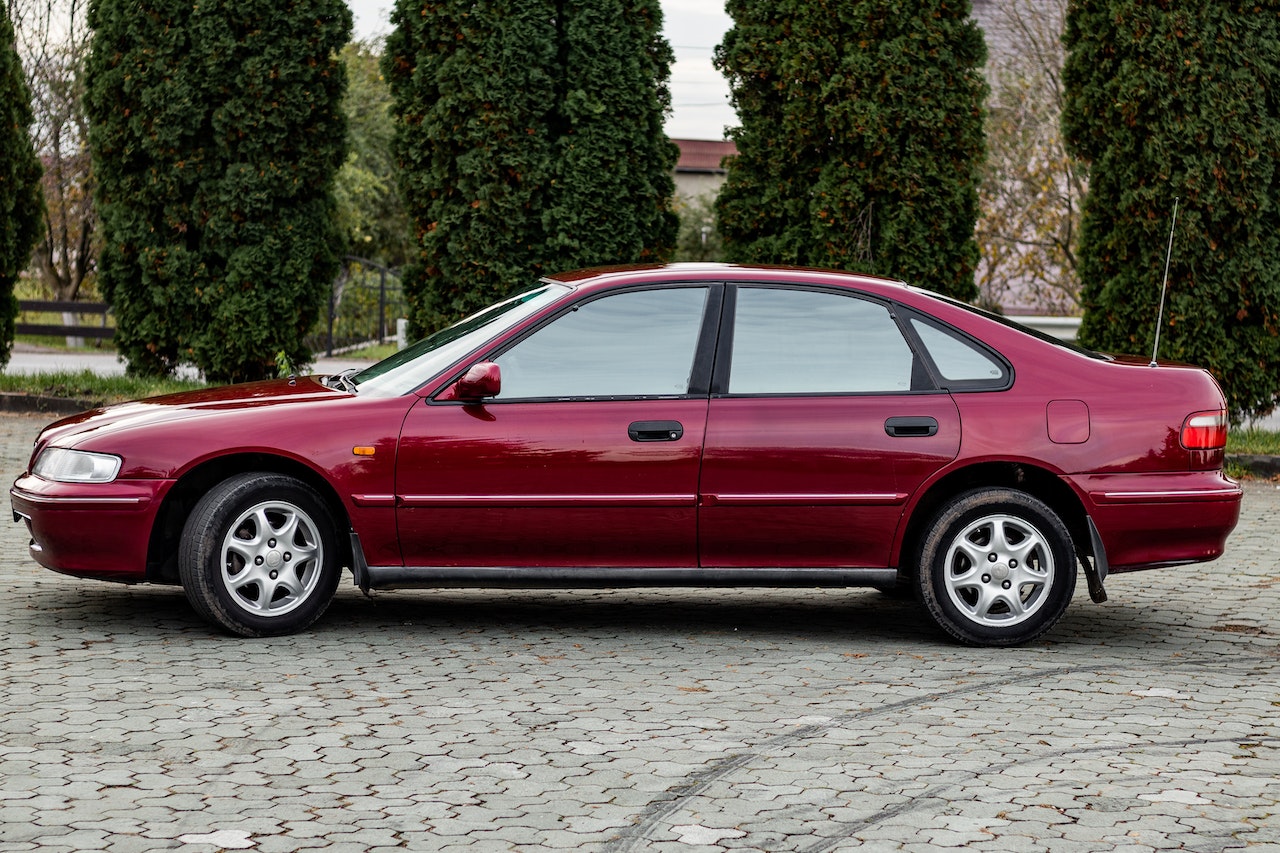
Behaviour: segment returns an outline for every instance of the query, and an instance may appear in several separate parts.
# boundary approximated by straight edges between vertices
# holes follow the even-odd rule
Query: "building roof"
[[[675,169],[677,173],[698,173],[723,174],[725,171],[722,165],[724,158],[736,155],[737,151],[735,143],[727,140],[713,141],[709,140],[671,139],[680,149],[679,158]]]

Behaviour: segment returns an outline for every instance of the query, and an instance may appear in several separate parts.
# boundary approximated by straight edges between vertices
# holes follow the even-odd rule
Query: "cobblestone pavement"
[[[22,527],[8,524],[0,536],[0,566],[10,591],[0,604],[4,629],[0,707],[0,851],[300,850],[635,851],[820,851],[869,850],[1100,851],[1280,849],[1279,489],[1252,483],[1227,555],[1215,564],[1112,577],[1105,606],[1080,596],[1047,640],[1015,650],[968,650],[941,641],[913,606],[867,591],[450,591],[383,594],[370,601],[346,587],[320,626],[305,636],[251,642],[216,635],[197,618],[178,589],[83,582],[41,570],[28,559]],[[17,474],[43,418],[0,417],[5,483]]]

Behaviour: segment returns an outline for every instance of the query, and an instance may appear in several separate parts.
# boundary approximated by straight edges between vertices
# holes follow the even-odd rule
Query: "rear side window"
[[[886,306],[854,296],[818,291],[742,287],[738,289],[728,390],[729,394],[791,394],[902,393],[912,390],[913,353]]]

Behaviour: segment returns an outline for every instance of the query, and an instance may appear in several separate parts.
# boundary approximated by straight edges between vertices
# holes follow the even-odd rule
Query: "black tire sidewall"
[[[1076,556],[1071,536],[1059,516],[1045,502],[1017,489],[988,488],[970,491],[958,496],[935,515],[922,541],[916,577],[920,599],[931,617],[943,631],[967,644],[985,646],[1013,646],[1030,642],[1051,629],[1063,615],[1074,594],[1076,578]],[[946,577],[946,555],[952,542],[973,521],[992,514],[1005,514],[1016,517],[1035,527],[1044,539],[1052,555],[1054,570],[1046,600],[1032,617],[1018,624],[1002,627],[976,624],[955,606],[947,592]]]
[[[185,523],[178,559],[181,583],[188,600],[201,615],[222,629],[239,636],[260,637],[295,633],[314,623],[326,610],[336,591],[340,573],[332,514],[318,493],[300,480],[286,475],[270,473],[247,473],[228,478],[210,489],[195,506]],[[221,580],[221,547],[230,525],[247,509],[265,501],[278,501],[294,505],[309,516],[316,526],[324,555],[317,584],[307,598],[291,611],[277,616],[266,617],[250,612],[236,602]]]

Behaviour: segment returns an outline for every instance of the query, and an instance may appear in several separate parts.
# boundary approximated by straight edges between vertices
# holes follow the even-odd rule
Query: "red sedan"
[[[1050,630],[1072,599],[1079,564],[1098,602],[1108,574],[1197,562],[1219,557],[1238,517],[1242,490],[1222,473],[1227,424],[1222,393],[1208,373],[1196,367],[1101,355],[1059,343],[999,318],[898,282],[844,273],[790,269],[679,265],[579,272],[550,278],[359,373],[280,380],[166,396],[83,413],[46,427],[11,495],[14,514],[29,526],[34,560],[66,575],[126,582],[181,583],[194,608],[221,628],[246,637],[298,632],[322,616],[346,566],[358,587],[868,586],[915,593],[940,629],[963,642],[992,646],[1024,643]]]

